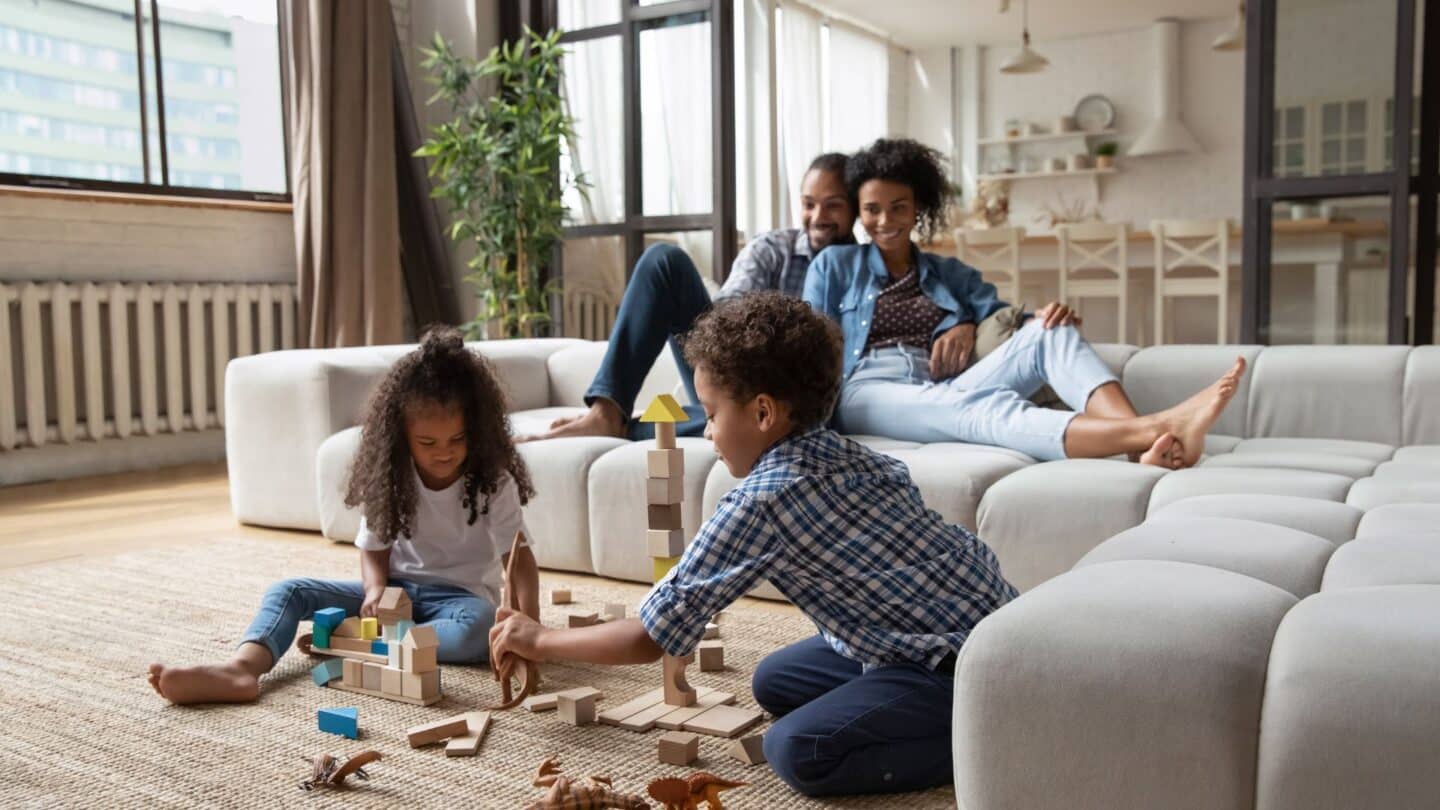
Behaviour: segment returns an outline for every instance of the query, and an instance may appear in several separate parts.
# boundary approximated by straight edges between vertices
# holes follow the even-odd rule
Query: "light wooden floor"
[[[332,543],[317,532],[271,529],[238,524],[231,512],[225,466],[220,464],[166,468],[148,471],[0,488],[0,570],[75,557],[102,557],[140,549],[187,544],[199,539],[220,539],[237,536],[268,538],[278,543],[323,544]],[[545,585],[577,584],[600,578],[589,575],[547,571],[541,575]],[[786,612],[799,612],[791,605],[751,598],[753,605]]]

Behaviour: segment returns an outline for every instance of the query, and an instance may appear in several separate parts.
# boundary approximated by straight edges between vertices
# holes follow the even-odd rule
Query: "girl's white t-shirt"
[[[429,490],[415,473],[416,513],[412,522],[412,535],[398,537],[388,546],[368,530],[363,518],[354,544],[363,550],[383,550],[390,547],[390,575],[417,583],[453,585],[470,591],[499,606],[503,581],[502,557],[509,552],[516,532],[525,530],[518,491],[514,480],[507,474],[502,475],[495,493],[489,495],[489,512],[479,511],[473,524],[466,523],[470,511],[463,506],[464,477],[442,490]],[[478,494],[481,511],[484,507],[484,494]]]

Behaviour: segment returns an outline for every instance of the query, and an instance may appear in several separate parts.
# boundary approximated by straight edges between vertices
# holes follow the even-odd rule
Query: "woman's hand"
[[[378,605],[384,593],[385,588],[383,585],[379,587],[367,589],[360,610],[360,617],[374,617],[378,615]]]
[[[1072,325],[1079,327],[1082,323],[1082,319],[1072,308],[1059,301],[1049,303],[1035,313],[1035,317],[1041,321],[1047,330],[1062,325]]]
[[[932,381],[938,381],[959,375],[968,365],[973,353],[976,336],[976,325],[972,323],[962,323],[948,330],[933,342],[931,347],[929,369]]]
[[[539,646],[541,638],[547,629],[541,624],[523,613],[502,607],[497,611],[495,624],[489,633],[491,662],[493,667],[508,655],[512,654],[531,661],[539,661]]]

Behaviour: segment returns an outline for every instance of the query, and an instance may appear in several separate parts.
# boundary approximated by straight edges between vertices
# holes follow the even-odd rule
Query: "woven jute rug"
[[[540,760],[555,754],[569,776],[609,775],[619,791],[643,794],[650,779],[687,771],[657,763],[658,730],[639,734],[608,726],[568,727],[553,713],[497,712],[478,757],[446,759],[441,745],[411,750],[402,737],[407,727],[491,704],[499,689],[486,668],[443,666],[444,701],[425,708],[317,687],[310,679],[311,660],[292,649],[262,682],[262,697],[253,705],[175,708],[157,696],[144,679],[151,661],[182,664],[222,660],[232,650],[268,583],[289,576],[357,577],[358,567],[353,548],[238,537],[101,558],[70,560],[0,573],[5,613],[0,628],[0,807],[192,808],[197,807],[522,807],[543,795],[529,783]],[[727,671],[716,673],[689,672],[690,682],[735,693],[741,706],[754,708],[748,678],[767,652],[814,633],[805,618],[740,602],[722,620]],[[953,790],[817,801],[795,795],[764,765],[747,767],[724,756],[725,740],[702,736],[699,768],[751,784],[723,794],[727,808],[887,807],[954,808]],[[605,692],[599,708],[617,704],[659,686],[659,664],[621,668],[551,665],[544,667],[545,692],[589,684]],[[382,751],[383,760],[369,768],[372,778],[344,791],[301,792],[297,786],[309,773],[308,757],[324,752],[343,755],[366,749]],[[600,610],[606,602],[624,602],[632,611],[647,590],[642,586],[600,580],[573,588],[576,605],[543,609],[546,623],[559,627],[572,609]],[[317,731],[318,707],[359,706],[361,739],[353,741]]]

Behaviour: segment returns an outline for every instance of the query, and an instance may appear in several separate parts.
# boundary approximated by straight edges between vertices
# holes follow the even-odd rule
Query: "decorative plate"
[[[1096,131],[1108,129],[1114,125],[1116,114],[1114,106],[1110,100],[1101,94],[1092,94],[1084,97],[1076,105],[1073,116],[1079,128],[1086,131]]]

